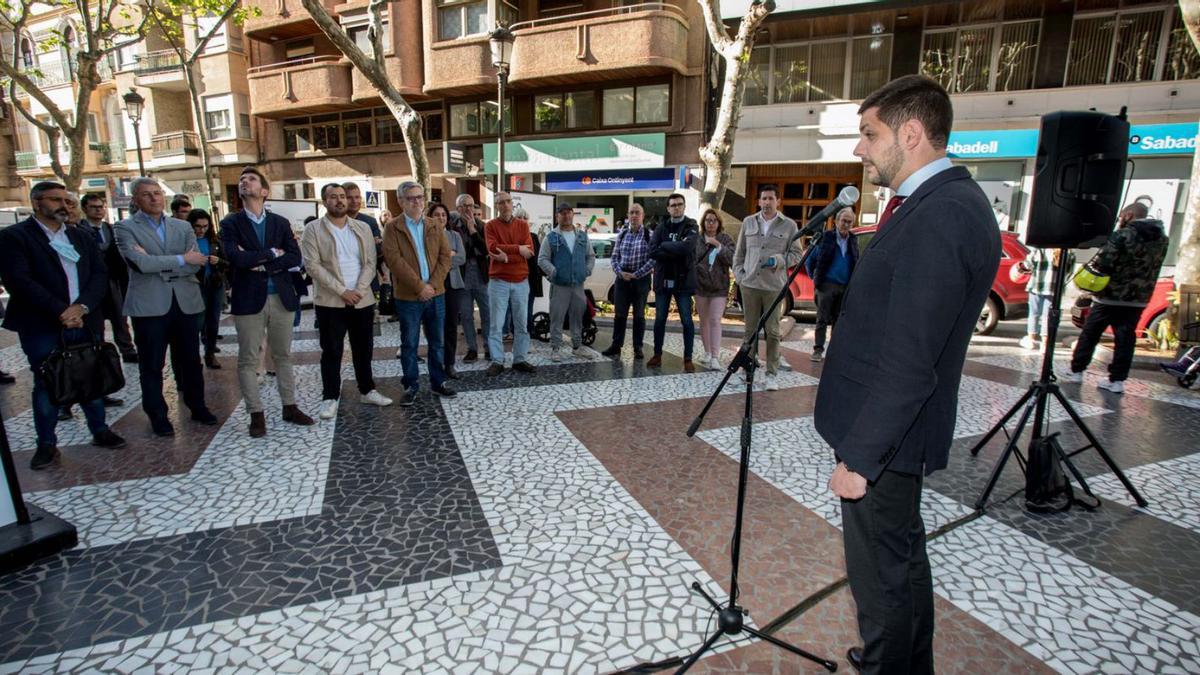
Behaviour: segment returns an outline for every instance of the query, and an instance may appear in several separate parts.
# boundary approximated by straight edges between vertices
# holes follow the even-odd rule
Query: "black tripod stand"
[[[696,433],[710,409],[734,373],[742,369],[747,377],[744,398],[744,411],[741,423],[739,473],[731,557],[731,575],[729,599],[725,604],[719,603],[703,589],[698,582],[693,581],[691,588],[701,594],[718,614],[718,626],[698,650],[689,656],[676,673],[686,672],[705,652],[710,651],[722,634],[735,636],[746,633],[821,665],[831,672],[837,671],[837,664],[812,654],[745,624],[746,610],[738,604],[739,588],[738,578],[744,506],[749,472],[753,417],[753,387],[757,361],[758,341],[769,317],[776,311],[807,258],[819,243],[819,230],[809,249],[792,271],[784,287],[761,317],[753,332],[747,334],[737,353],[729,365],[726,374],[701,411],[686,431],[690,438]],[[808,232],[815,224],[810,222],[801,234]]]
[[[1016,446],[1032,414],[1034,420],[1030,447],[1047,437],[1044,433],[1048,426],[1046,415],[1050,397],[1055,398],[1067,413],[1074,424],[1087,439],[1089,444],[1069,453],[1063,452],[1056,442],[1052,444],[1060,459],[1068,468],[1086,494],[1094,497],[1085,480],[1070,458],[1089,449],[1094,448],[1139,506],[1144,507],[1148,504],[1109,455],[1061,391],[1053,372],[1054,345],[1056,341],[1061,312],[1060,308],[1065,280],[1065,271],[1062,262],[1066,257],[1066,250],[1059,250],[1059,264],[1054,265],[1053,288],[1045,350],[1039,379],[1031,384],[1027,391],[971,450],[972,456],[976,456],[999,431],[1007,430],[1005,425],[1021,410],[1021,414],[1016,427],[994,467],[986,487],[974,506],[982,512],[1010,456],[1015,453],[1023,470],[1028,470]]]

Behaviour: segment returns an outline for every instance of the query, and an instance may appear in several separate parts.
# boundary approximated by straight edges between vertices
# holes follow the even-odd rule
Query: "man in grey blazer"
[[[206,406],[199,348],[199,323],[204,306],[196,274],[207,258],[199,252],[193,230],[187,222],[164,215],[165,198],[162,188],[155,180],[143,177],[133,180],[130,193],[139,212],[114,226],[117,245],[129,268],[129,284],[124,306],[125,314],[131,317],[139,358],[139,368],[143,407],[157,436],[172,436],[175,430],[168,418],[168,408],[162,392],[163,369],[168,346],[178,392],[191,412],[191,420],[212,426],[218,421]]]

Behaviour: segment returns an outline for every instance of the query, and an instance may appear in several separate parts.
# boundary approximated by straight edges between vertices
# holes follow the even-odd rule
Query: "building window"
[[[1073,22],[1065,85],[1070,86],[1194,78],[1197,74],[1195,49],[1191,48],[1178,10],[1174,5],[1162,8],[1078,15]],[[1088,8],[1104,4],[1097,0],[1087,3]],[[1127,2],[1122,5],[1129,6],[1146,3]]]
[[[497,135],[498,104],[492,100],[486,100],[476,102],[456,104],[451,105],[449,109],[451,121],[451,138]],[[512,131],[512,102],[509,98],[505,103],[505,129],[507,133]]]
[[[373,51],[368,35],[369,25],[365,24],[347,27],[346,31],[351,40],[367,55],[371,55]],[[382,47],[385,53],[391,51],[391,33],[388,22],[384,21],[382,24]]]
[[[635,99],[635,124],[664,124],[669,121],[670,113],[669,109],[670,87],[667,83],[641,86],[636,88]]]
[[[87,122],[87,137],[90,144],[97,145],[100,143],[100,137],[98,129],[98,120],[96,115],[92,113],[88,113]]]
[[[350,149],[403,143],[401,128],[387,108],[380,107],[375,109],[349,111],[309,117],[291,118],[283,121],[285,153],[307,152],[317,150]],[[442,140],[442,113],[437,111],[423,114],[425,133],[425,140]]]
[[[846,98],[861,99],[888,81],[890,75],[892,44],[893,12],[866,13],[847,22],[846,17],[819,17],[802,24],[786,37],[812,37],[845,36],[836,38],[755,48],[748,64],[744,105],[833,101]]]
[[[341,147],[341,128],[340,119],[337,113],[312,117],[313,147],[318,150],[336,149]]]
[[[28,38],[22,38],[21,45],[21,59],[24,70],[32,70],[35,66],[36,61],[34,55],[35,54],[32,40]]]
[[[231,134],[230,115],[229,110],[206,111],[205,118],[209,140],[215,140],[227,137]]]
[[[922,48],[922,73],[936,79],[952,93],[1023,90],[1033,87],[1043,4],[1038,0],[987,0],[982,2],[938,5],[926,8],[924,14],[925,29]]]
[[[316,195],[314,183],[310,182],[293,182],[280,184],[283,199],[288,200],[311,200],[315,199]]]
[[[285,59],[288,61],[297,60],[315,56],[315,45],[312,38],[305,38],[285,44]]]
[[[603,91],[602,108],[603,112],[602,120],[603,126],[628,126],[634,124],[634,102],[635,90],[632,86],[627,88],[610,89]]]
[[[348,148],[369,146],[373,145],[373,129],[372,114],[370,110],[364,110],[342,113],[342,121],[344,147]]]
[[[488,21],[488,0],[437,0],[437,16],[439,40],[451,40],[474,35],[480,35],[488,32],[492,22]]]
[[[378,112],[375,119],[376,141],[377,145],[396,144],[403,143],[403,137],[399,124],[391,114],[385,109],[380,109],[384,112],[381,117]]]
[[[435,112],[422,113],[423,125],[423,136],[425,141],[441,141],[443,138],[443,115],[440,110]]]
[[[534,131],[554,131],[564,129],[583,129],[595,127],[595,93],[590,91],[559,94],[546,94],[536,96],[534,100]]]
[[[245,113],[238,113],[239,127],[239,138],[250,139],[253,138],[251,118],[249,114]]]

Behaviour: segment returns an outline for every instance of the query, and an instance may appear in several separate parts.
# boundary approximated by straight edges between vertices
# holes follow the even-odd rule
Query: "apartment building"
[[[752,68],[735,154],[739,184],[753,194],[757,185],[769,182],[781,185],[785,212],[801,219],[828,202],[845,183],[864,188],[862,223],[873,223],[882,207],[879,193],[864,180],[860,162],[851,154],[857,139],[857,106],[866,95],[890,78],[921,72],[940,80],[952,94],[956,116],[949,154],[971,170],[992,201],[1001,227],[1022,232],[1031,215],[1029,209],[1040,116],[1050,111],[1095,109],[1113,114],[1127,106],[1132,128],[1126,202],[1141,199],[1172,228],[1171,264],[1180,233],[1200,110],[1200,58],[1189,40],[1176,3],[1153,0],[977,0],[949,3],[897,3],[848,0],[820,3],[780,0],[778,9],[766,23],[751,60]],[[746,8],[730,1],[722,7],[731,20]]]
[[[161,34],[153,32],[112,53],[100,69],[102,81],[89,106],[87,133],[88,146],[81,191],[105,193],[116,218],[126,211],[129,201],[126,187],[139,172],[139,142],[145,172],[163,181],[169,195],[187,193],[197,207],[209,208],[200,155],[201,134],[195,129],[192,105],[178,57]],[[195,66],[211,163],[214,167],[213,184],[219,212],[226,213],[230,185],[236,186],[237,167],[258,158],[249,112],[246,58],[240,28],[229,25],[211,39]],[[37,5],[46,11],[36,14],[17,44],[23,68],[36,74],[42,90],[63,111],[73,111],[77,88],[73,75],[75,44],[80,38],[79,17],[66,8]],[[16,173],[27,185],[52,177],[48,136],[13,110]],[[137,135],[121,98],[133,87],[145,100]],[[15,105],[22,106],[40,120],[50,121],[49,112],[37,101],[18,88]],[[189,52],[213,24],[203,19],[198,25],[185,25],[184,38]],[[37,46],[54,33],[65,36],[64,47],[45,52]],[[59,151],[65,165],[68,155],[65,141]]]
[[[703,143],[706,39],[695,1],[631,3],[590,0],[398,0],[387,4],[384,50],[391,79],[422,115],[434,197],[448,202],[464,192],[490,205],[496,162],[498,113],[497,74],[491,63],[488,35],[500,20],[510,26],[515,36],[505,109],[507,188],[526,192],[552,192],[611,227],[634,201],[645,205],[651,214],[665,213],[665,196],[687,184],[687,167],[696,164],[696,149]],[[297,0],[249,0],[263,12],[244,26],[252,65],[249,74],[251,112],[255,115],[274,199],[313,200],[324,182],[354,180],[367,192],[369,210],[400,211],[393,190],[410,172],[398,127],[376,93],[325,38]],[[368,50],[366,2],[327,1],[325,6],[361,46]]]

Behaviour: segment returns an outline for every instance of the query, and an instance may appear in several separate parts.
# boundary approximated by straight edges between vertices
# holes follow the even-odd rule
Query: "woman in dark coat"
[[[696,261],[697,287],[695,296],[696,304],[700,319],[700,331],[705,352],[698,361],[702,365],[715,369],[722,367],[719,359],[722,333],[721,322],[724,312],[730,284],[730,269],[736,244],[724,230],[719,215],[711,208],[704,213],[700,223],[701,235],[697,242]]]
[[[215,357],[220,318],[225,302],[225,277],[228,266],[222,247],[212,225],[212,218],[204,209],[193,209],[186,218],[192,226],[196,237],[199,251],[210,258],[197,274],[205,306],[201,331],[205,365],[212,370],[221,368]]]

